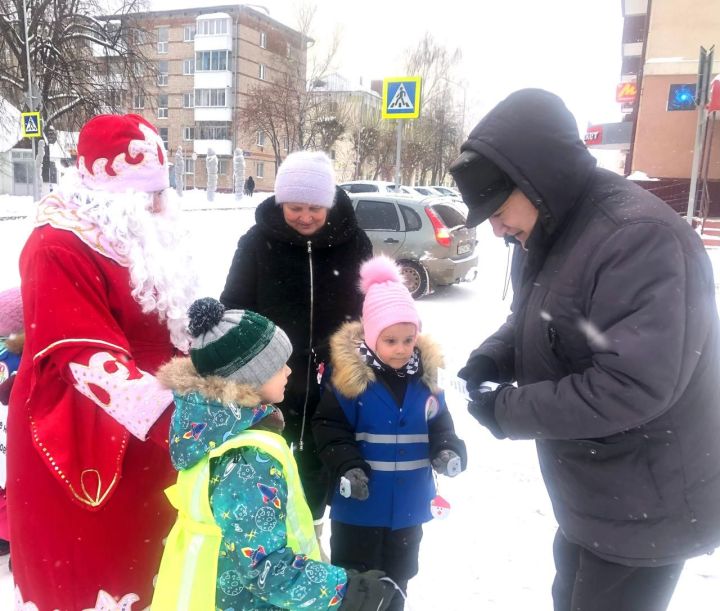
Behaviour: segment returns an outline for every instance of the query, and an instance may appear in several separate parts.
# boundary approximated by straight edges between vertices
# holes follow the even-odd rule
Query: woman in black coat
[[[240,238],[220,300],[228,308],[253,310],[271,319],[288,334],[293,346],[293,353],[288,363],[292,371],[281,407],[286,423],[284,436],[294,447],[300,475],[313,516],[318,522],[324,514],[328,482],[317,454],[310,423],[320,397],[320,380],[328,355],[328,339],[343,322],[360,317],[362,298],[358,288],[359,268],[362,262],[372,256],[372,245],[363,231],[358,227],[351,201],[345,192],[335,186],[334,174],[330,159],[323,153],[301,151],[289,155],[280,167],[276,179],[276,194],[257,206],[256,225]]]

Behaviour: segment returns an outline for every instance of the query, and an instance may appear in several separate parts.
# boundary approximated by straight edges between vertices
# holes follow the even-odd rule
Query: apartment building
[[[149,86],[146,96],[126,92],[125,100],[129,111],[143,115],[159,129],[173,163],[178,147],[182,147],[186,188],[205,188],[207,184],[206,155],[211,148],[218,157],[218,189],[228,191],[233,189],[233,152],[237,147],[244,151],[246,176],[252,175],[259,191],[272,189],[276,171],[273,150],[262,132],[246,133],[239,128],[244,98],[252,88],[265,81],[279,78],[282,73],[305,74],[308,41],[301,34],[250,6],[237,4],[208,7],[149,12],[140,16],[142,27],[152,35],[147,56],[156,63],[157,81]]]

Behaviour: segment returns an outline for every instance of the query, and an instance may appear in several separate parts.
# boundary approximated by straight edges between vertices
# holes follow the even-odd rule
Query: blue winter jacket
[[[437,368],[443,364],[439,348],[425,336],[418,339],[423,375],[409,377],[403,402],[400,406],[387,387],[376,379],[374,372],[361,359],[356,347],[363,340],[361,323],[346,323],[331,339],[332,374],[330,387],[324,396],[313,420],[313,431],[321,458],[337,478],[354,466],[363,468],[369,476],[369,498],[362,501],[341,496],[336,485],[331,504],[330,518],[351,525],[384,527],[398,529],[418,525],[431,520],[430,503],[436,493],[430,460],[443,449],[451,449],[461,456],[464,469],[466,461],[465,445],[455,434],[452,419],[446,405],[443,392],[437,388]]]

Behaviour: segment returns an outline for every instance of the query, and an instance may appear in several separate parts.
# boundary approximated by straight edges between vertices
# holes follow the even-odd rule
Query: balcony
[[[194,41],[194,45],[195,51],[218,50],[223,49],[228,50],[232,50],[232,23],[230,15],[226,13],[213,13],[199,16],[196,20],[196,33]]]
[[[223,156],[232,156],[232,144],[231,140],[194,140],[193,145],[193,152],[199,155],[206,155],[209,148],[213,149],[216,155]]]
[[[194,78],[194,89],[230,89],[232,86],[232,72],[227,70],[221,71],[195,71]]]
[[[196,106],[194,110],[194,118],[195,122],[231,122],[232,118],[232,109],[228,107],[198,107]]]

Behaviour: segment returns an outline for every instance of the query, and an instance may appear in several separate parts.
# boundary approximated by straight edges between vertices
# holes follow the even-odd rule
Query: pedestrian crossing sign
[[[383,80],[382,114],[382,118],[387,119],[414,119],[419,117],[420,105],[421,77],[417,76],[415,77],[401,77],[387,78]]]
[[[40,112],[21,112],[22,136],[24,138],[38,138],[42,137]]]

